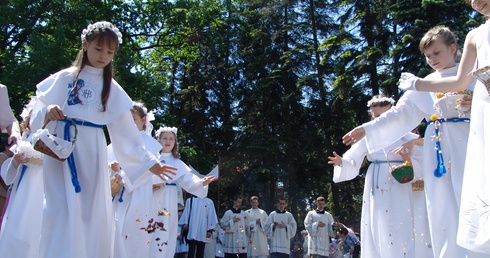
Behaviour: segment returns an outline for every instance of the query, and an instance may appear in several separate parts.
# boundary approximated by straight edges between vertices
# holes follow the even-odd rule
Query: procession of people
[[[230,196],[230,207],[220,215],[208,193],[209,185],[218,179],[216,175],[201,176],[180,159],[178,129],[171,126],[162,126],[153,132],[153,114],[142,101],[133,101],[114,78],[113,60],[123,40],[121,31],[109,21],[99,21],[89,25],[81,31],[79,53],[71,66],[54,73],[36,85],[36,92],[19,116],[24,120],[18,122],[10,107],[7,86],[0,84],[0,129],[7,134],[2,134],[0,201],[0,255],[4,257],[49,258],[56,257],[79,258],[97,257],[104,258],[240,257],[273,258],[479,258],[490,257],[490,230],[488,159],[490,94],[486,85],[490,85],[490,20],[467,33],[462,55],[459,51],[457,36],[448,27],[436,26],[425,33],[419,43],[420,52],[433,72],[422,79],[410,73],[402,73],[398,87],[404,92],[398,101],[383,94],[375,95],[366,105],[372,119],[347,132],[341,141],[351,149],[341,155],[334,151],[328,158],[328,164],[333,165],[333,182],[337,184],[357,178],[366,159],[370,163],[365,178],[359,227],[360,234],[340,222],[338,216],[326,210],[326,197],[317,194],[304,218],[299,218],[288,210],[287,196],[275,196],[275,209],[268,212],[260,207],[259,196]],[[490,0],[471,0],[471,7],[486,17],[490,17]],[[415,130],[422,121],[428,123],[424,133]]]

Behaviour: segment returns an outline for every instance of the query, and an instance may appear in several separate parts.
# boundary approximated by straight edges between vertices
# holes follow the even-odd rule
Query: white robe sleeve
[[[179,177],[176,181],[178,184],[180,186],[185,190],[190,193],[200,198],[204,198],[207,196],[208,190],[209,189],[208,185],[204,186],[203,185],[204,180],[198,177],[192,173],[190,172],[185,172],[183,176]]]
[[[126,172],[122,169],[121,169],[119,173],[121,177],[123,180],[125,189],[129,192],[133,192],[134,190],[139,188],[142,184],[142,182],[147,182],[142,179],[145,179],[152,176],[153,175],[151,172],[147,171],[145,171],[141,177],[140,177],[134,182],[130,179]]]
[[[274,222],[273,220],[274,218],[274,214],[276,214],[277,213],[274,211],[270,213],[265,224],[265,228],[266,234],[270,237],[274,236],[272,235]]]
[[[304,222],[305,228],[309,235],[316,236],[317,229],[318,227],[318,223],[316,222],[312,222],[313,220],[312,216],[312,212],[310,211],[305,218]]]
[[[9,104],[9,98],[8,94],[7,87],[1,84],[0,85],[0,129],[3,129],[7,127],[17,120],[16,119]]]
[[[208,223],[207,228],[208,232],[210,230],[214,230],[216,227],[218,223],[218,219],[215,210],[214,202],[210,199],[209,198],[205,198],[206,203],[208,207],[208,212],[207,216],[208,220],[207,221]]]
[[[327,225],[328,229],[328,233],[330,237],[334,237],[334,235],[332,223],[334,222],[333,217],[331,214],[328,214],[328,220]]]
[[[288,239],[289,239],[293,238],[296,234],[297,226],[297,224],[294,218],[291,213],[287,213],[289,214],[289,219],[287,227],[287,235]]]
[[[336,183],[352,180],[359,174],[359,170],[367,153],[366,144],[364,139],[359,142],[353,145],[342,157],[342,166],[335,166],[334,168],[333,181]]]
[[[411,157],[412,165],[414,169],[414,180],[421,179],[423,179],[424,175],[422,166],[423,158],[423,148],[424,147],[415,145],[412,151]]]
[[[192,197],[188,198],[187,198],[185,202],[185,206],[182,214],[178,222],[179,227],[184,225],[189,223],[188,222],[190,214],[189,215],[190,207],[190,202]]]
[[[127,179],[131,182],[126,182],[133,184],[138,181],[144,176],[146,171],[158,162],[158,159],[151,153],[146,150],[144,141],[134,122],[129,110],[123,113],[120,117],[109,124],[107,126],[115,156],[121,166],[126,171]]]
[[[260,229],[261,231],[265,233],[266,233],[266,222],[268,217],[266,212],[265,211],[261,214]]]
[[[369,153],[373,153],[382,149],[392,144],[399,139],[412,130],[420,123],[427,113],[425,112],[430,112],[428,103],[433,103],[432,99],[429,93],[425,92],[407,91],[398,102],[396,106],[384,113],[379,117],[362,125],[366,133],[367,149]]]
[[[17,175],[18,169],[14,168],[13,163],[13,159],[14,158],[10,157],[3,162],[1,168],[0,167],[1,172],[1,176],[5,183],[8,185],[12,184]]]
[[[233,216],[232,218],[233,213],[229,210],[227,210],[223,216],[221,220],[221,227],[225,228],[230,229],[233,227]]]

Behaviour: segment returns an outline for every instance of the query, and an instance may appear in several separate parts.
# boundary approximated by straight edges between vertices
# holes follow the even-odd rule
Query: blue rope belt
[[[125,187],[123,186],[120,191],[119,197],[118,200],[119,202],[123,202],[124,201],[122,197],[123,197],[125,191]],[[116,196],[115,196],[113,197],[112,198],[112,202],[113,202]]]
[[[374,164],[373,172],[373,176],[372,180],[373,184],[373,188],[374,188],[375,182],[374,175],[374,171],[377,167],[376,185],[376,189],[379,189],[379,180],[380,168],[380,164],[384,164],[386,163],[390,164],[393,163],[400,164],[405,162],[403,160],[383,161],[377,160],[371,161],[372,164]],[[374,194],[374,190],[372,189],[371,192],[373,196]]]
[[[17,188],[16,188],[18,191],[18,188],[26,171],[27,170],[27,166],[24,164],[22,164],[21,169],[21,173],[17,184]]]
[[[176,186],[176,183],[165,183],[166,186]]]
[[[468,118],[463,118],[455,117],[453,118],[443,118],[429,121],[429,124],[434,123],[435,133],[436,154],[437,158],[437,166],[434,171],[434,176],[438,177],[442,177],[446,172],[446,169],[444,165],[444,158],[443,158],[441,146],[440,141],[440,135],[439,126],[441,123],[448,122],[455,122],[453,123],[462,122],[468,122],[471,120]]]
[[[123,198],[122,198],[124,194],[125,190],[125,189],[124,185],[121,190],[120,196],[118,200],[119,202],[123,202]]]
[[[99,128],[103,128],[103,125],[100,125],[85,121],[84,121],[73,119],[70,120],[65,118],[66,119],[59,120],[65,122],[64,133],[64,140],[71,141],[70,130],[70,126],[72,126],[72,121],[76,124],[78,125],[92,127]],[[76,166],[74,158],[73,153],[73,151],[67,159],[70,168],[72,179],[72,183],[77,193],[81,192],[81,187],[78,179]]]

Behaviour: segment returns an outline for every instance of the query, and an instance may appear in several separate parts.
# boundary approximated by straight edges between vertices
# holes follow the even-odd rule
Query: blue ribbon
[[[18,190],[18,188],[26,171],[27,170],[27,166],[24,164],[22,164],[21,169],[21,173],[18,181],[16,190]]]
[[[440,137],[439,124],[446,122],[468,122],[471,120],[468,118],[463,118],[455,117],[453,118],[443,118],[429,121],[429,124],[434,123],[435,133],[435,139],[437,163],[437,165],[434,171],[434,176],[437,177],[441,177],[447,172],[444,163],[440,141]]]
[[[70,126],[74,123],[78,125],[93,127],[98,128],[103,128],[103,125],[100,125],[85,121],[80,121],[80,120],[64,118],[65,119],[59,120],[65,122],[64,133],[64,140],[71,141],[72,141],[71,137],[70,136]],[[67,159],[68,163],[71,173],[72,179],[72,183],[75,189],[76,194],[77,193],[81,192],[81,187],[78,179],[76,166],[74,157],[72,152],[68,158]]]
[[[125,189],[124,185],[121,190],[120,196],[118,200],[119,202],[123,202],[123,197],[122,199]]]
[[[373,171],[373,179],[372,177],[373,186],[374,188],[375,182],[374,175],[374,171],[377,167],[376,187],[376,189],[379,189],[379,180],[380,168],[380,164],[382,164],[389,163],[387,164],[394,163],[400,163],[400,164],[404,162],[405,161],[394,160],[396,161],[383,161],[375,160],[370,163],[374,164]],[[374,194],[374,190],[372,188],[371,192],[373,196]]]

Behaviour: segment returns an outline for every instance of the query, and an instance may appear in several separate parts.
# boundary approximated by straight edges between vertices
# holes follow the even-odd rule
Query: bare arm
[[[415,83],[415,88],[419,91],[442,92],[450,92],[461,91],[465,90],[470,86],[474,79],[471,73],[474,67],[477,56],[476,49],[476,45],[478,37],[477,32],[478,34],[479,30],[475,29],[468,33],[466,37],[462,56],[460,65],[458,69],[457,75],[453,77],[449,77],[441,79],[434,80],[422,79],[418,79]]]

